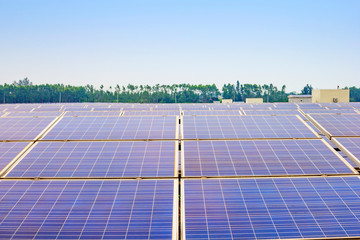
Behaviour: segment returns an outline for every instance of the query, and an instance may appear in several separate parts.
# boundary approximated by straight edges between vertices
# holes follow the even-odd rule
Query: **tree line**
[[[125,86],[116,85],[105,90],[102,84],[98,90],[92,85],[80,86],[76,86],[60,84],[45,84],[35,85],[27,78],[11,83],[0,85],[0,103],[44,103],[67,102],[118,102],[141,103],[209,103],[220,100],[221,98],[228,99],[232,99],[235,101],[245,101],[246,98],[263,98],[264,102],[287,102],[289,93],[286,92],[286,86],[284,85],[280,88],[270,84],[259,85],[255,84],[240,84],[238,80],[235,84],[224,84],[220,92],[215,84],[202,85],[184,84],[163,85],[157,84],[153,86],[147,85],[135,85],[129,84]],[[351,101],[360,101],[360,88],[350,87],[350,97]],[[301,94],[311,94],[312,86],[307,84],[301,91]]]

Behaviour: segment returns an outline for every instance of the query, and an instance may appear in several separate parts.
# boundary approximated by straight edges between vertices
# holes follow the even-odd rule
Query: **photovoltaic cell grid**
[[[216,110],[212,111],[206,110],[199,110],[195,111],[189,110],[185,110],[183,111],[184,115],[188,115],[188,116],[192,115],[199,116],[215,116],[226,115],[230,116],[232,115],[236,116],[240,116],[240,110]]]
[[[209,110],[209,107],[205,105],[189,105],[181,104],[180,107],[181,105],[181,110],[190,110],[194,111]]]
[[[250,138],[315,138],[318,136],[308,128],[300,119],[295,116],[218,116],[183,116],[183,139],[227,139]]]
[[[63,117],[43,139],[48,140],[98,140],[143,139],[175,139],[176,131],[176,117],[168,116],[169,117],[155,116],[149,116],[145,117]]]
[[[356,174],[355,170],[350,168],[327,146],[320,140],[280,140],[262,141],[264,140],[250,141],[187,141],[183,142],[184,160],[184,176],[246,176],[269,175],[290,175],[325,174]]]
[[[152,110],[152,106],[135,106],[133,107],[123,107],[122,110],[125,111],[150,111]]]
[[[302,116],[302,114],[297,110],[243,110],[246,115],[297,115]]]
[[[21,142],[0,142],[0,171],[1,171],[25,148],[28,144],[29,143]]]
[[[117,117],[120,116],[121,112],[119,111],[74,111],[70,112],[65,112],[65,115],[63,116],[70,117],[92,117],[97,116],[101,117],[106,116],[113,116]]]
[[[301,110],[306,114],[342,114],[357,114],[357,112],[353,109],[348,109],[344,108],[346,109],[307,109]]]
[[[121,107],[114,108],[110,108],[107,106],[103,106],[105,107],[98,106],[100,107],[96,107],[90,108],[94,111],[114,111],[119,112],[121,111]]]
[[[46,177],[50,178],[55,177],[69,178],[73,177],[84,178],[109,177],[175,177],[175,142],[165,141],[151,141],[143,142],[137,141],[135,142],[39,142],[5,177]]]
[[[51,117],[35,118],[19,118],[21,117],[15,118],[0,118],[0,140],[33,140],[52,122],[55,118]]]
[[[344,177],[320,178],[277,178],[255,179],[230,179],[184,180],[185,223],[184,221],[186,239],[266,239],[343,237],[360,236],[360,182],[358,177]]]
[[[325,108],[316,103],[300,103],[296,104],[298,105],[300,109],[325,109]]]
[[[0,239],[7,239],[129,239],[172,239],[173,204],[173,198],[174,184],[173,180],[155,180],[129,181],[124,180],[120,181],[0,181]]]
[[[335,109],[348,108],[352,108],[351,104],[350,106],[349,103],[321,103],[321,106],[331,109]]]
[[[62,107],[64,106],[61,105],[57,105],[49,106],[43,105],[38,108],[34,108],[33,111],[34,112],[51,111],[62,111]]]
[[[57,117],[61,115],[61,112],[7,112],[7,115],[4,117]]]
[[[360,136],[360,114],[356,115],[352,115],[309,115],[320,125],[332,136]]]
[[[37,104],[3,104],[5,105],[1,105],[8,111],[30,111],[34,109],[39,107],[41,105]]]
[[[269,105],[259,105],[247,104],[244,104],[240,105],[241,108],[245,110],[271,110],[271,107],[273,106]]]
[[[124,116],[180,116],[180,111],[166,110],[156,110],[152,111],[124,111]]]
[[[82,107],[78,106],[80,107],[66,107],[62,108],[62,111],[91,111],[91,108],[86,107]]]
[[[180,105],[176,104],[177,105],[165,104],[158,104],[160,105],[156,105],[151,109],[158,111],[162,111],[160,110],[166,111],[164,110],[169,111],[180,111]]]
[[[273,109],[279,109],[277,110],[284,109],[289,109],[287,110],[294,109],[294,110],[298,109],[298,105],[297,105],[294,103],[279,103],[275,104],[272,108]]]

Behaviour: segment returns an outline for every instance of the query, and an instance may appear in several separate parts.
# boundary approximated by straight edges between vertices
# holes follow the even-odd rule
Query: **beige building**
[[[263,103],[263,98],[246,98],[246,103]]]
[[[312,101],[312,96],[310,95],[289,95],[288,98],[289,103],[299,103],[304,102],[311,103]]]
[[[222,101],[223,105],[225,102],[225,104],[229,103],[233,103],[233,100],[231,99],[222,99],[221,103]]]
[[[312,92],[312,102],[317,103],[330,103],[345,102],[349,102],[349,96],[350,94],[349,89],[313,89]]]

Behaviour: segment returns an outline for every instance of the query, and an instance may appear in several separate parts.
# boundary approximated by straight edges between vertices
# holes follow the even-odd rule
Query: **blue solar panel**
[[[296,116],[183,116],[183,139],[228,139],[251,138],[314,138],[319,137]]]
[[[206,116],[219,116],[223,115],[232,116],[232,115],[237,116],[241,115],[240,110],[203,110],[185,110],[183,111],[184,115]]]
[[[11,177],[84,177],[88,178],[95,177],[174,177],[177,172],[175,169],[175,152],[177,143],[168,141],[151,141],[143,142],[137,141],[135,142],[39,142],[6,176]]]
[[[346,109],[307,109],[301,110],[306,114],[342,114],[357,114],[354,109],[350,109],[344,108]]]
[[[303,119],[307,119],[297,110],[243,110],[245,114],[246,115],[250,115],[254,116],[255,115],[297,115]]]
[[[47,140],[106,140],[111,139],[115,140],[120,139],[176,139],[176,117],[168,116],[169,117],[155,116],[149,116],[145,117],[63,117],[48,134],[43,138]]]
[[[172,110],[157,110],[153,111],[124,111],[124,116],[180,116],[180,111]]]
[[[276,103],[272,109],[276,109],[279,110],[284,109],[284,110],[286,109],[291,110],[289,109],[294,109],[294,110],[298,109],[298,105],[294,103]]]
[[[347,136],[360,136],[360,114],[348,115],[318,115],[312,114],[314,115],[310,115],[313,120],[311,121],[314,121],[323,128],[323,132],[328,135],[333,137],[338,136],[344,137]]]
[[[13,111],[11,112],[20,111],[29,111],[34,110],[34,109],[39,107],[41,105],[37,104],[5,104],[1,106],[7,110],[5,111]]]
[[[178,104],[158,104],[154,106],[153,107],[152,109],[157,111],[161,110],[172,111],[180,111],[180,105]]]
[[[316,178],[280,178],[246,179],[217,179],[195,180],[184,180],[184,201],[182,206],[185,222],[182,222],[183,230],[186,239],[256,239],[303,238],[348,237],[360,237],[360,181],[358,177],[337,177],[327,178],[320,177]]]
[[[181,109],[182,110],[209,110],[209,107],[203,104],[182,104],[180,105]]]
[[[82,105],[78,106],[64,106],[62,109],[62,111],[91,111],[91,108],[89,108],[85,105],[80,106]]]
[[[0,142],[0,172],[25,148],[28,144],[29,143],[23,142]]]
[[[177,214],[174,203],[174,180],[143,180],[137,181],[133,180],[111,181],[4,181],[0,181],[0,239],[7,239],[129,239],[171,239],[173,234],[173,214]]]
[[[112,116],[117,117],[121,116],[121,112],[119,111],[72,111],[70,112],[65,112],[65,115],[63,116],[78,117],[103,117]]]
[[[11,117],[57,117],[61,115],[61,112],[7,112],[6,116],[5,116],[6,118]]]
[[[35,118],[27,118],[15,117],[13,118],[0,118],[0,140],[34,140],[41,132],[45,130],[48,126],[55,118],[51,117]]]
[[[351,103],[320,103],[321,106],[324,107],[331,109],[343,109],[347,108],[351,109],[352,107],[353,106],[349,105]]]
[[[297,103],[297,105],[298,105],[300,109],[325,109],[325,108],[321,106],[317,103]]]
[[[33,110],[34,112],[41,111],[61,111],[63,106],[64,105],[56,104],[42,104],[44,105],[40,105],[38,108],[34,108]]]
[[[182,151],[184,151],[184,169],[183,176],[220,176],[275,175],[296,175],[319,174],[356,174],[356,170],[352,169],[332,150],[324,144],[322,140],[271,140],[269,141],[258,140],[254,141],[184,141]]]

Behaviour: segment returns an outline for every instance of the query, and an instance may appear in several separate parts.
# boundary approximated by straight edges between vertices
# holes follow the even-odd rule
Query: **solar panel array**
[[[197,180],[183,180],[184,190],[183,210],[185,226],[183,234],[188,239],[274,239],[285,238],[299,239],[303,238],[354,237],[360,236],[360,181],[358,177],[336,177],[332,178],[277,178],[255,179],[219,179]]]
[[[134,142],[38,142],[30,151],[10,172],[6,177],[43,177],[47,178],[62,177],[71,178],[75,177],[82,178],[121,177],[175,177],[176,171],[174,162],[176,151],[176,146],[174,141],[153,141],[151,142],[138,141]]]
[[[0,140],[36,140],[39,136],[55,119],[54,117],[35,118],[7,117],[9,118],[2,117],[0,120]]]
[[[270,175],[300,175],[323,174],[352,174],[357,172],[350,169],[342,159],[321,140],[264,140],[256,141],[252,140],[248,141],[188,141],[183,143],[184,161],[183,176],[247,176]]]
[[[183,139],[228,139],[261,138],[314,138],[318,137],[314,131],[304,124],[301,119],[296,116],[183,116]]]
[[[360,184],[359,173],[354,167],[360,167],[360,136],[357,136],[359,108],[357,104],[305,104],[275,103],[253,104],[169,104],[66,103],[62,104],[0,104],[0,239],[232,239],[327,238],[360,237]],[[338,136],[336,130],[344,134]]]
[[[155,117],[117,117],[107,116],[105,117],[63,117],[48,133],[43,139],[46,140],[99,140],[110,139],[114,140],[135,139],[176,139],[176,117],[161,117],[163,116]]]
[[[137,180],[95,181],[4,181],[0,182],[1,217],[0,230],[0,239],[113,239],[171,239],[173,235],[173,195],[174,185],[173,180]]]
[[[353,114],[351,115],[310,115],[310,116],[315,124],[319,126],[325,134],[331,137],[341,136],[342,137],[356,136],[360,136],[360,124],[359,126],[360,118],[360,114]]]

